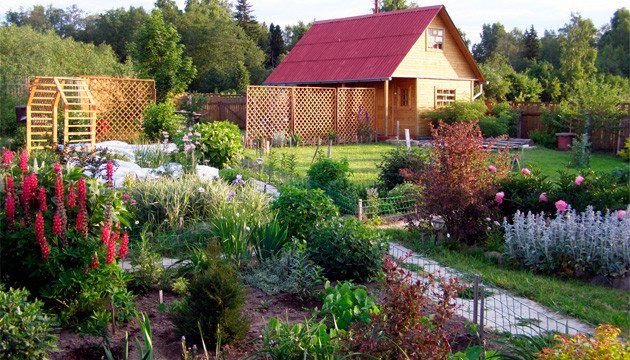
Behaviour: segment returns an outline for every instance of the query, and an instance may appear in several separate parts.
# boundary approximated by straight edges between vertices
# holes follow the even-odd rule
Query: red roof
[[[398,66],[436,15],[443,9],[443,5],[433,6],[380,13],[361,16],[315,22],[304,36],[266,80],[264,84],[300,84],[385,79],[390,78]]]

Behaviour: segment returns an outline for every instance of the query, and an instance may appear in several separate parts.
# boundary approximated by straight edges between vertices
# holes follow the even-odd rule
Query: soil
[[[259,336],[271,317],[279,318],[292,324],[301,322],[312,316],[314,307],[321,307],[321,302],[316,300],[304,301],[293,295],[282,293],[271,296],[256,288],[248,288],[249,296],[243,310],[251,319],[251,327],[245,339],[236,345],[231,345],[227,359],[231,360],[242,359],[256,351]],[[158,310],[159,302],[157,289],[149,293],[138,296],[135,300],[137,304],[136,310],[148,315],[151,325],[153,340],[154,360],[181,360],[181,339],[171,321],[169,312]],[[105,354],[101,342],[101,338],[90,336],[81,336],[70,330],[63,330],[57,333],[59,337],[58,346],[61,351],[51,354],[52,360],[98,360],[103,359]],[[124,345],[125,334],[128,333],[129,341],[129,359],[138,359],[137,352],[136,337],[142,344],[142,338],[136,320],[116,326],[115,333],[109,339],[110,346],[116,359],[121,359]],[[457,316],[449,321],[448,326],[458,329],[453,335],[453,352],[462,351],[471,343],[472,338],[463,327],[466,319]],[[163,299],[167,308],[178,298],[175,294],[164,292]],[[369,292],[377,290],[376,284],[366,284]],[[215,349],[208,349],[212,358]],[[202,347],[197,344],[198,349]]]

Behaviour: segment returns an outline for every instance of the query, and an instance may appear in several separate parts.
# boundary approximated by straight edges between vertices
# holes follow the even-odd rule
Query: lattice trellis
[[[294,106],[293,129],[294,133],[299,134],[305,142],[314,142],[318,140],[327,138],[330,132],[336,132],[335,96],[336,90],[332,88],[294,87],[292,90],[294,101]]]
[[[262,139],[270,139],[274,134],[290,132],[290,120],[292,116],[291,92],[291,88],[284,87],[249,86],[247,92],[247,118],[246,122],[247,134],[249,140]]]
[[[362,137],[373,136],[376,124],[375,111],[375,88],[337,88],[337,132],[340,139],[345,139],[353,142],[356,135]]]
[[[362,135],[373,134],[375,127],[375,88],[337,88],[249,86],[247,92],[247,130],[248,144],[257,139],[271,139],[274,135],[294,133],[301,135],[303,143],[314,143],[328,138],[329,133],[333,132],[337,133],[337,141],[353,142]],[[366,111],[370,120],[366,122]],[[360,135],[361,130],[365,133]]]
[[[141,124],[145,107],[155,100],[155,82],[152,80],[95,76],[82,76],[88,83],[90,90],[98,105],[97,134],[97,141],[113,140],[132,141],[137,139],[141,132]]]

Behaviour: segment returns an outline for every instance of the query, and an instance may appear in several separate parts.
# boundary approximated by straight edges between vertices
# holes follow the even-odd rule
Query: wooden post
[[[363,216],[363,200],[359,198],[358,201],[358,220],[362,220]]]
[[[416,137],[420,136],[420,115],[418,103],[418,97],[420,80],[416,79],[415,103],[416,121]]]
[[[473,312],[473,324],[478,324],[478,303],[479,297],[478,299],[479,291],[479,287],[478,289],[479,281],[479,277],[477,274],[474,279],[473,289],[474,291]]]
[[[399,125],[400,125],[399,121],[396,121],[396,140],[397,150],[399,150],[399,132],[400,128]]]
[[[289,121],[290,125],[290,130],[293,135],[295,132],[295,95],[294,97],[295,88],[291,86],[290,91],[291,111],[291,117]]]
[[[327,156],[330,160],[331,157],[332,151],[333,140],[329,140],[328,147],[328,151]]]
[[[384,83],[384,135],[387,136],[388,134],[388,111],[389,103],[388,99],[389,91],[389,80],[385,80]]]
[[[159,300],[159,304],[162,304],[163,302],[163,291],[161,288],[158,293]]]
[[[410,134],[409,129],[405,129],[405,136],[406,148],[408,152],[410,151],[411,147],[410,138]]]
[[[111,314],[112,328],[112,335],[115,335],[116,328],[115,317],[115,311],[114,302],[112,297],[110,297]]]
[[[485,288],[482,284],[481,288],[480,307],[480,315],[479,332],[479,336],[481,344],[483,344],[484,332],[484,318],[485,312],[484,308],[485,296]]]
[[[334,99],[334,115],[335,113],[334,122],[334,130],[338,135],[339,129],[339,93],[337,88],[335,88],[334,91],[335,96]],[[336,140],[339,141],[339,135]]]

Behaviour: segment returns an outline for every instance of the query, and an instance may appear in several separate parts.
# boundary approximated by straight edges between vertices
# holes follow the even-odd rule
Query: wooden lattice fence
[[[247,92],[247,144],[251,146],[258,139],[271,139],[275,137],[286,137],[291,134],[300,134],[303,143],[315,143],[328,138],[332,133],[336,134],[338,142],[352,142],[362,139],[366,139],[374,133],[375,97],[375,88],[344,88],[298,87],[249,86]],[[366,122],[366,117],[371,120]]]
[[[139,137],[141,130],[142,115],[146,106],[155,100],[155,82],[152,80],[98,76],[82,76],[88,83],[89,89],[97,104],[98,116],[96,133],[98,142],[109,140],[134,141]]]

